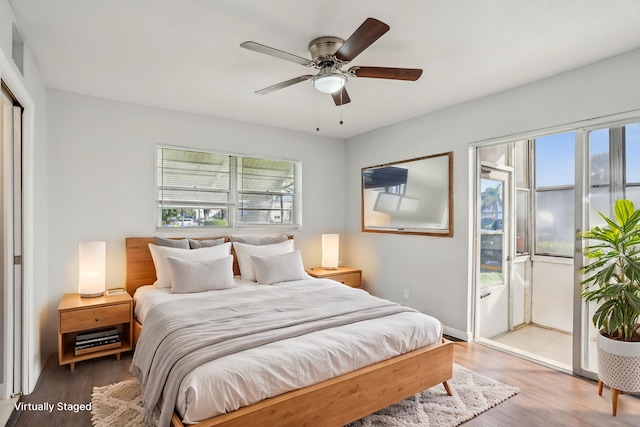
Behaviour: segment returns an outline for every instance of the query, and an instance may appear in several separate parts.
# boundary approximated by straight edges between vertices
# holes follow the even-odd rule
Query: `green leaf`
[[[639,313],[640,313],[640,297],[639,297],[631,292],[625,290],[625,294],[629,303],[633,308],[633,309]]]
[[[602,217],[605,221],[610,227],[610,229],[604,229],[594,238],[607,238],[611,239],[616,237],[620,232],[621,228],[617,223],[607,217],[603,214],[599,212]]]
[[[635,210],[633,202],[629,200],[624,199],[620,199],[615,202],[614,209],[614,214],[617,221],[621,226],[625,225],[629,219],[629,217],[633,214]]]
[[[612,332],[622,329],[622,325],[624,316],[623,315],[622,310],[619,304],[615,304],[610,313],[609,320],[609,331]]]

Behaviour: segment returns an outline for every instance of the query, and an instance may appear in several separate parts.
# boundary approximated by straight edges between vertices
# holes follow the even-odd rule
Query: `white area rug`
[[[454,364],[453,369],[453,377],[449,382],[454,395],[450,397],[441,384],[426,390],[353,423],[348,427],[452,427],[457,426],[498,405],[519,392],[517,388],[499,382]]]
[[[453,377],[449,382],[455,396],[447,395],[442,385],[435,386],[349,425],[351,427],[450,427],[457,426],[506,400],[518,393],[518,389],[501,383],[454,364]],[[110,427],[114,426],[131,427],[142,427],[142,415],[140,391],[136,380],[132,379],[106,386],[93,388],[92,397],[92,422],[94,427]]]
[[[96,427],[113,427],[117,426],[126,427],[139,427],[143,425],[142,408],[142,398],[136,378],[101,387],[94,387],[91,398],[92,406],[92,424]]]

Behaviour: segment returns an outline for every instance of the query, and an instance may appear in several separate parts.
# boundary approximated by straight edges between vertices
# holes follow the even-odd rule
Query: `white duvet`
[[[442,337],[442,326],[437,319],[421,313],[405,312],[378,319],[363,321],[276,342],[217,359],[199,367],[185,377],[180,387],[176,408],[186,424],[192,424],[286,392],[310,385],[436,342]],[[142,324],[145,316],[153,305],[177,299],[196,299],[203,294],[172,294],[170,289],[160,289],[153,286],[143,286],[138,289],[134,297],[136,304],[135,315]],[[238,280],[236,288],[214,291],[220,298],[240,292],[250,296],[246,286],[262,286]],[[325,279],[308,279],[299,282],[313,282],[320,286],[345,286],[336,282]]]

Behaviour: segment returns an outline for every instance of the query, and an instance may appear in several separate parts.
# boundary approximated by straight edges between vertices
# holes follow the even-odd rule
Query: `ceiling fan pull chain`
[[[318,133],[320,129],[319,128],[319,93],[320,92],[316,91],[316,130]]]
[[[341,90],[340,95],[340,101],[341,99],[340,106],[340,120],[339,124],[342,125],[343,123],[343,107],[344,103],[341,101],[343,101],[342,97],[343,97],[344,90]]]

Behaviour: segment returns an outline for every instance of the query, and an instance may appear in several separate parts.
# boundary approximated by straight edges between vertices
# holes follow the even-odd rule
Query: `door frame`
[[[0,80],[2,120],[1,154],[0,158],[2,210],[0,227],[2,228],[2,260],[3,272],[2,276],[4,309],[2,338],[4,350],[2,372],[2,381],[0,385],[0,398],[5,399],[22,392],[22,356],[23,344],[22,321],[22,276],[22,112],[22,108],[4,82]]]
[[[583,130],[576,130],[575,137],[575,169],[574,192],[574,225],[576,229],[576,238],[574,242],[574,255],[573,259],[574,269],[573,326],[572,353],[572,372],[577,375],[595,380],[599,379],[597,374],[583,368],[582,363],[586,349],[585,336],[588,340],[588,324],[585,320],[588,311],[584,302],[581,297],[581,287],[580,282],[581,276],[580,269],[584,266],[583,253],[583,242],[577,235],[589,225],[588,211],[585,206],[589,191],[589,186],[584,184],[589,182],[589,160],[588,155],[589,151],[587,133]]]
[[[630,117],[616,115],[606,118],[576,131],[576,145],[575,162],[576,168],[575,203],[575,211],[574,222],[576,226],[576,237],[574,247],[574,311],[573,326],[574,330],[573,349],[573,374],[594,380],[598,380],[598,374],[585,366],[586,357],[597,357],[593,352],[593,346],[590,340],[590,332],[593,328],[589,306],[581,297],[582,287],[580,283],[581,275],[580,271],[584,265],[584,259],[583,252],[586,242],[579,238],[578,234],[590,228],[590,197],[591,189],[589,176],[590,172],[590,146],[589,135],[591,131],[604,128],[613,128],[632,123],[637,123],[640,117],[640,111],[636,111],[634,116]],[[623,159],[625,158],[622,152],[623,146],[618,145],[609,153],[610,179],[609,200],[611,207],[615,200],[624,197],[625,192]],[[580,330],[580,335],[574,332]]]
[[[22,266],[23,275],[22,280],[21,324],[22,328],[21,344],[20,348],[21,370],[19,381],[24,395],[33,392],[44,362],[41,354],[42,344],[36,329],[40,327],[35,318],[34,309],[34,245],[35,241],[34,232],[34,177],[35,103],[25,85],[23,76],[19,74],[15,65],[0,51],[0,78],[10,91],[19,104],[23,107],[22,124],[22,220],[23,227]],[[13,307],[9,304],[2,308],[10,316],[15,315]]]
[[[478,161],[477,150],[482,147],[503,144],[525,139],[532,139],[547,135],[569,131],[575,131],[576,135],[576,172],[576,178],[574,184],[575,200],[574,207],[575,225],[576,231],[585,230],[588,225],[588,211],[583,204],[584,198],[588,196],[589,189],[586,185],[585,175],[589,174],[588,163],[588,148],[587,133],[591,130],[636,121],[640,116],[640,108],[608,115],[589,118],[578,121],[563,123],[543,128],[475,141],[469,144],[469,188],[474,190],[469,192],[469,198],[470,206],[476,206],[478,179],[480,166]],[[574,335],[572,369],[573,374],[592,379],[597,379],[597,375],[592,372],[582,368],[582,360],[585,349],[581,337],[589,335],[584,332],[590,321],[586,305],[580,297],[579,271],[583,264],[582,249],[583,242],[576,238],[574,248],[574,271],[573,329]],[[475,281],[476,261],[477,219],[477,212],[475,208],[470,218],[469,230],[474,230],[469,233],[469,264],[473,269],[469,285],[469,295],[472,300],[470,318],[473,340],[493,344],[478,337],[477,328],[477,303],[478,298]],[[520,355],[520,357],[544,364],[540,361]],[[552,368],[563,371],[556,366],[548,365]],[[529,235],[533,238],[532,229]]]

